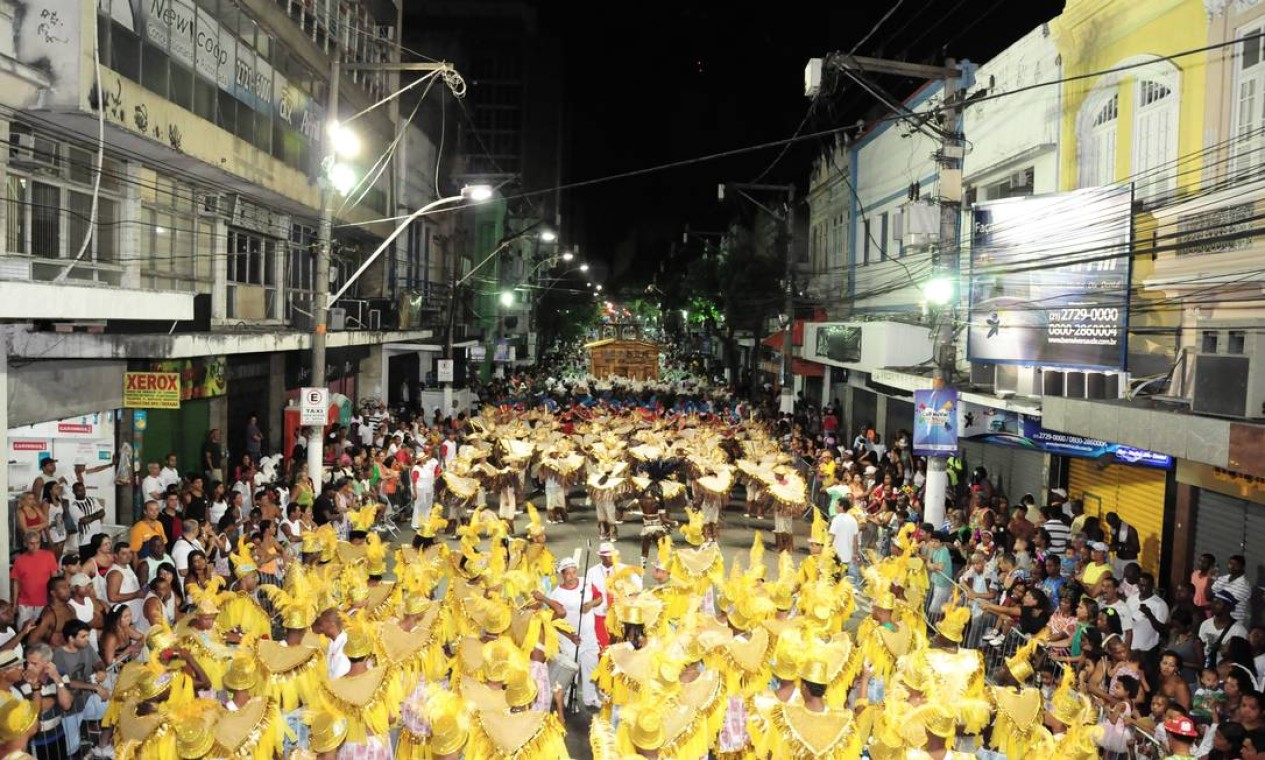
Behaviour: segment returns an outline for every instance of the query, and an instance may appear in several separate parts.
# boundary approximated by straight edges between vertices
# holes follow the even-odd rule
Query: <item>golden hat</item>
[[[449,691],[438,690],[427,699],[425,710],[431,731],[429,746],[432,755],[444,755],[455,754],[465,746],[469,733],[469,718],[460,697]]]
[[[280,614],[283,628],[294,630],[310,628],[316,618],[316,601],[311,592],[310,584],[305,573],[298,566],[287,570],[286,582],[287,586],[284,590],[270,584],[264,584],[259,588]]]
[[[218,703],[211,700],[199,699],[177,709],[170,715],[175,737],[176,754],[182,760],[198,760],[204,757],[210,752],[215,741],[215,735],[212,729],[212,725],[220,710]]]
[[[918,651],[901,657],[897,667],[897,674],[901,682],[907,689],[925,694],[934,687],[934,681],[931,672],[930,666],[925,657],[920,657]]]
[[[642,607],[634,603],[620,606],[619,617],[621,624],[626,625],[645,625],[645,618]]]
[[[806,654],[799,670],[799,675],[803,680],[811,683],[824,685],[829,683],[829,664],[820,649],[815,648]]]
[[[1021,685],[1034,675],[1034,670],[1030,661],[1038,643],[1034,637],[1017,650],[1014,655],[1005,659],[1005,664],[1017,683]]]
[[[879,626],[877,630],[881,643],[893,657],[898,658],[906,654],[915,643],[911,630],[908,625],[902,624],[893,629],[885,626]]]
[[[347,637],[343,652],[349,659],[360,659],[368,657],[374,653],[374,644],[373,631],[369,624],[358,616],[352,618],[352,622],[346,628]]]
[[[882,584],[874,593],[871,600],[871,604],[873,608],[891,611],[895,609],[897,605],[897,600],[889,584]]]
[[[1075,672],[1073,668],[1063,668],[1063,676],[1051,699],[1050,711],[1055,720],[1067,726],[1072,726],[1080,723],[1087,722],[1087,717],[1092,708],[1087,697],[1075,690]]]
[[[259,666],[253,647],[244,642],[236,651],[223,677],[223,683],[226,688],[239,691],[250,691],[255,689],[259,681]]]
[[[923,747],[927,741],[926,733],[951,741],[957,734],[957,718],[947,706],[934,702],[925,702],[912,709],[899,729],[901,737],[912,747]]]
[[[666,733],[661,706],[644,703],[635,709],[635,715],[628,719],[628,738],[637,749],[647,751],[655,751],[661,748],[666,741]]]
[[[310,727],[309,747],[313,752],[320,753],[332,752],[341,747],[347,737],[349,725],[347,717],[338,712],[333,706],[328,704],[309,711],[305,718]]]
[[[491,641],[483,644],[480,651],[484,673],[488,681],[506,682],[511,670],[522,664],[523,655],[508,637],[499,637]]]
[[[965,628],[969,624],[971,615],[970,608],[966,606],[957,606],[955,599],[943,607],[942,620],[938,623],[937,628],[941,636],[950,641],[960,644],[964,638]]]
[[[141,674],[136,685],[136,696],[139,701],[148,701],[156,698],[169,690],[173,682],[173,674],[164,670],[149,669]]]
[[[146,647],[150,653],[156,653],[174,647],[177,643],[177,638],[167,622],[164,616],[160,616],[159,623],[152,626],[146,634]]]
[[[301,553],[306,554],[316,554],[322,552],[322,547],[319,535],[314,530],[304,530],[301,535]]]
[[[420,527],[416,534],[424,538],[433,538],[441,531],[447,527],[447,521],[443,517],[443,509],[442,505],[436,504],[432,508],[426,520]]]
[[[423,613],[432,605],[432,600],[425,596],[415,591],[405,590],[402,603],[402,610],[405,615],[418,615]]]
[[[8,694],[3,694],[0,699],[0,724],[0,740],[7,742],[17,741],[33,731],[38,725],[39,716],[28,700],[14,697]]]
[[[529,670],[516,668],[511,671],[506,680],[505,698],[510,707],[525,707],[532,704],[538,696],[538,687]]]
[[[495,599],[481,600],[473,609],[471,615],[476,624],[489,634],[500,635],[509,629],[513,618],[511,609],[504,603]]]
[[[382,541],[379,535],[371,531],[366,538],[366,556],[369,576],[381,576],[386,574],[387,570],[386,556],[387,552],[387,547]]]
[[[219,612],[219,597],[225,581],[221,576],[215,575],[203,585],[190,584],[187,593],[189,600],[194,603],[194,616],[217,616]]]
[[[779,636],[774,651],[772,666],[772,674],[783,682],[798,679],[803,662],[804,642],[797,629],[787,628]]]
[[[245,536],[239,536],[237,546],[235,552],[230,557],[235,577],[240,579],[258,570],[257,564],[251,552],[253,545],[247,542]]]

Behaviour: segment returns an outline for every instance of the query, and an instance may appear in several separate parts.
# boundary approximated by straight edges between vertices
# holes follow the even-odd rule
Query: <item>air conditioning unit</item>
[[[332,331],[341,331],[346,330],[347,313],[345,307],[333,307],[328,310],[328,317],[327,319],[328,329]]]
[[[1128,387],[1127,373],[1111,371],[1073,370],[1047,367],[1040,369],[1039,385],[1043,396],[1095,400],[1108,400],[1121,398],[1122,390]]]
[[[10,134],[10,145],[9,160],[11,164],[35,171],[56,171],[58,164],[58,147],[56,142],[41,138],[37,138],[32,132],[15,132]]]
[[[1260,359],[1246,354],[1213,354],[1201,353],[1195,355],[1193,393],[1191,409],[1194,413],[1245,419],[1265,417],[1265,367]]]
[[[939,240],[941,216],[939,207],[927,202],[912,202],[902,206],[899,213],[895,215],[894,231],[894,239],[902,242],[905,248],[914,250],[929,247]]]

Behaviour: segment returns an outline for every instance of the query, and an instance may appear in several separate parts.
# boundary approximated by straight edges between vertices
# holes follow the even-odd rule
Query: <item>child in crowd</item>
[[[1117,678],[1112,685],[1109,692],[1109,700],[1102,701],[1106,709],[1099,724],[1102,734],[1097,744],[1105,751],[1105,756],[1110,760],[1124,755],[1128,752],[1131,739],[1130,721],[1133,713],[1132,708],[1140,688],[1140,682],[1132,676],[1125,675]]]
[[[1226,702],[1226,695],[1222,689],[1217,671],[1212,668],[1203,668],[1200,672],[1199,685],[1194,694],[1192,700],[1191,716],[1201,722],[1210,723],[1215,722],[1221,707]]]

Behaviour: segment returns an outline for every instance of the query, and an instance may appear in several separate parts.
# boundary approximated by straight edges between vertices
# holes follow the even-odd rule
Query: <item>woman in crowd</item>
[[[48,523],[47,532],[47,538],[50,550],[59,558],[62,556],[67,534],[65,523],[65,504],[62,497],[63,493],[63,487],[61,481],[49,481],[44,484],[41,502],[41,508]]]
[[[1172,702],[1180,705],[1188,711],[1191,707],[1191,691],[1181,674],[1182,661],[1179,654],[1170,650],[1163,653],[1160,658],[1158,692],[1164,695]]]
[[[219,522],[229,510],[229,501],[225,484],[220,481],[216,481],[211,484],[209,504],[207,517],[208,521],[211,525],[217,525]]]
[[[134,657],[142,650],[145,636],[133,625],[131,607],[121,604],[113,607],[106,616],[100,638],[100,656],[106,666],[114,666],[117,661],[125,661]]]
[[[19,497],[18,506],[18,518],[20,532],[35,532],[40,538],[42,542],[47,540],[49,521],[41,503],[31,492],[25,492]]]
[[[1181,674],[1188,686],[1193,688],[1198,674],[1204,663],[1204,646],[1202,641],[1196,634],[1195,623],[1189,611],[1181,608],[1175,608],[1170,613],[1167,649],[1177,654],[1181,662]]]

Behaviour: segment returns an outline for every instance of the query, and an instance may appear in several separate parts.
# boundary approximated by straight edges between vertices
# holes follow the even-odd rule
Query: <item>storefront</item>
[[[174,360],[132,362],[132,371],[179,374],[179,403],[173,408],[131,408],[130,419],[125,420],[124,436],[129,431],[137,479],[144,477],[147,461],[163,462],[168,454],[175,452],[179,469],[185,473],[202,471],[201,450],[210,430],[224,424],[226,395],[228,391],[227,359],[223,356]]]
[[[227,428],[224,432],[224,440],[229,450],[235,454],[234,461],[240,460],[240,454],[247,451],[246,428],[250,415],[256,414],[264,436],[263,453],[270,453],[270,434],[274,420],[273,409],[279,409],[282,399],[271,400],[272,371],[270,353],[232,355],[228,357]],[[279,420],[279,412],[274,419]]]
[[[1069,498],[1082,499],[1087,515],[1101,520],[1109,513],[1114,512],[1137,531],[1141,548],[1139,564],[1146,570],[1158,575],[1167,554],[1163,549],[1164,545],[1167,486],[1169,475],[1167,470],[1121,463],[1107,463],[1099,459],[1069,458],[1067,463]]]
[[[57,474],[72,484],[80,472],[88,494],[100,502],[107,511],[107,522],[113,522],[117,505],[115,484],[116,470],[112,464],[115,451],[116,409],[59,420],[8,429],[8,481],[11,499],[22,492],[30,490],[40,470],[40,462],[49,456],[57,460]],[[68,489],[63,498],[70,499]]]
[[[1027,493],[1041,500],[1045,491],[1047,458],[1043,452],[962,439],[960,446],[965,470],[963,477],[968,479],[976,467],[984,467],[997,494],[1006,496],[1012,503],[1016,503]]]
[[[1265,535],[1265,479],[1207,465],[1182,460],[1177,463],[1176,482],[1191,486],[1193,519],[1187,521],[1194,526],[1190,555],[1176,558],[1183,566],[1176,570],[1186,578],[1202,553],[1213,554],[1221,573],[1225,573],[1228,556],[1243,554],[1247,561],[1246,578],[1255,589],[1265,584],[1265,554],[1253,547],[1252,540]]]

